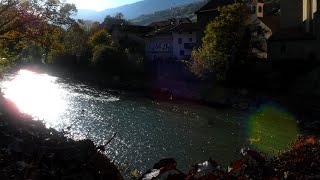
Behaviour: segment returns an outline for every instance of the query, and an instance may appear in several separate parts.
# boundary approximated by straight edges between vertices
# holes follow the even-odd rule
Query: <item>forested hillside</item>
[[[185,17],[189,18],[193,21],[196,21],[196,17],[194,13],[196,11],[206,4],[207,0],[203,0],[203,1],[195,3],[187,4],[189,5],[184,5],[169,9],[161,11],[156,12],[151,14],[143,15],[130,21],[131,23],[139,25],[147,25],[153,22],[158,21],[159,21],[171,18],[185,18]]]
[[[131,23],[138,25],[147,25],[153,22],[173,18],[184,18],[186,17],[192,20],[192,21],[196,21],[196,15],[193,13],[196,11],[206,4],[209,0],[202,0],[202,1],[185,5],[183,5],[168,9],[160,11],[150,14],[142,15],[134,19],[130,20]],[[268,14],[273,14],[279,10],[280,8],[280,0],[265,0],[265,13]]]

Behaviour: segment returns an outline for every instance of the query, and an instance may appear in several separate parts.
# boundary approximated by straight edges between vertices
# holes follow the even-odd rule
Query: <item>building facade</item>
[[[272,60],[310,60],[308,61],[316,60],[320,60],[320,52],[318,47],[320,47],[320,37],[319,39],[320,31],[319,13],[320,7],[320,0],[281,0],[281,31],[273,35],[270,39],[268,43],[268,58]]]
[[[197,26],[190,21],[182,21],[182,22],[178,19],[170,19],[171,23],[168,23],[168,25],[160,27],[156,26],[157,28],[153,31],[146,34],[146,45],[145,52],[147,60],[156,61],[170,61],[189,60],[191,56],[192,51],[197,45],[197,34],[198,30]]]

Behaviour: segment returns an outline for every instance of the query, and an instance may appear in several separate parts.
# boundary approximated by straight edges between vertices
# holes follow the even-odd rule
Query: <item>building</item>
[[[267,58],[268,45],[267,41],[272,35],[273,34],[279,31],[280,31],[280,16],[276,13],[267,14],[266,15],[265,10],[268,6],[269,5],[265,4],[263,0],[246,0],[245,3],[251,12],[251,15],[249,19],[248,23],[255,24],[259,25],[263,30],[264,32],[263,36],[254,36],[253,34],[253,38],[256,38],[255,41],[259,41],[260,46],[258,46],[254,47],[253,52],[260,58]]]
[[[218,9],[219,7],[229,5],[235,3],[235,0],[212,0],[210,1],[197,11],[195,13],[197,16],[197,21],[198,25],[201,29],[205,29],[205,28],[210,21],[215,20],[213,19],[219,15]]]
[[[268,43],[268,58],[272,60],[320,60],[320,53],[319,49],[320,45],[320,20],[320,11],[319,13],[320,5],[320,0],[281,0],[281,30],[277,33],[271,36]]]
[[[199,32],[198,38],[199,42],[204,35],[204,30],[209,22],[215,19],[219,14],[218,8],[224,6],[232,4],[236,2],[241,2],[248,7],[249,14],[247,24],[256,24],[260,26],[265,32],[264,36],[259,37],[255,37],[255,41],[260,41],[260,46],[253,49],[254,53],[261,58],[267,58],[267,39],[272,36],[272,34],[279,31],[280,27],[280,16],[275,14],[265,14],[265,4],[263,0],[211,0],[204,6],[194,13],[197,15],[197,20],[199,27],[203,30]]]
[[[149,27],[153,27],[155,29],[145,35],[146,41],[146,45],[145,50],[146,58],[152,61],[168,61],[189,60],[192,52],[193,48],[197,46],[198,42],[197,41],[197,35],[198,27],[188,19],[185,18],[181,19],[170,19],[167,21],[156,22],[149,25]]]

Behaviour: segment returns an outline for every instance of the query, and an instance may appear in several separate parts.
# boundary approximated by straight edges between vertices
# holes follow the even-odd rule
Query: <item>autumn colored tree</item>
[[[66,3],[62,3],[58,0],[35,0],[31,1],[23,0],[25,1],[17,0],[0,0],[0,44],[1,48],[8,48],[7,43],[23,45],[31,44],[29,42],[40,44],[44,49],[47,54],[53,43],[53,39],[57,33],[61,31],[61,26],[69,26],[74,20],[70,16],[77,11],[75,5]],[[15,49],[16,50],[20,48],[11,48],[11,51]],[[19,54],[19,50],[18,52],[15,54]]]

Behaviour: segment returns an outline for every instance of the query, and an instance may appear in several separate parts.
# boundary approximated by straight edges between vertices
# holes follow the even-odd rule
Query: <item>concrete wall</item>
[[[280,1],[281,11],[281,28],[304,27],[303,26],[303,0],[282,0]]]
[[[146,42],[145,53],[146,51],[146,57],[147,59],[152,61],[161,60],[172,59],[173,57],[173,43],[172,45],[173,40],[172,35],[158,35],[156,36],[152,36],[152,37],[147,39]]]
[[[282,41],[270,42],[268,44],[268,59],[272,60],[291,59],[311,60],[312,59],[320,60],[320,53],[319,49],[320,45],[320,41],[314,40],[301,40],[299,41],[286,41],[280,42]]]
[[[197,33],[195,32],[182,32],[180,33],[173,33],[173,56],[177,58],[177,60],[189,60],[189,58],[193,49],[192,46],[195,46],[197,43]],[[184,55],[180,55],[180,51],[184,51]],[[181,44],[179,44],[179,38],[183,39],[182,40]]]

